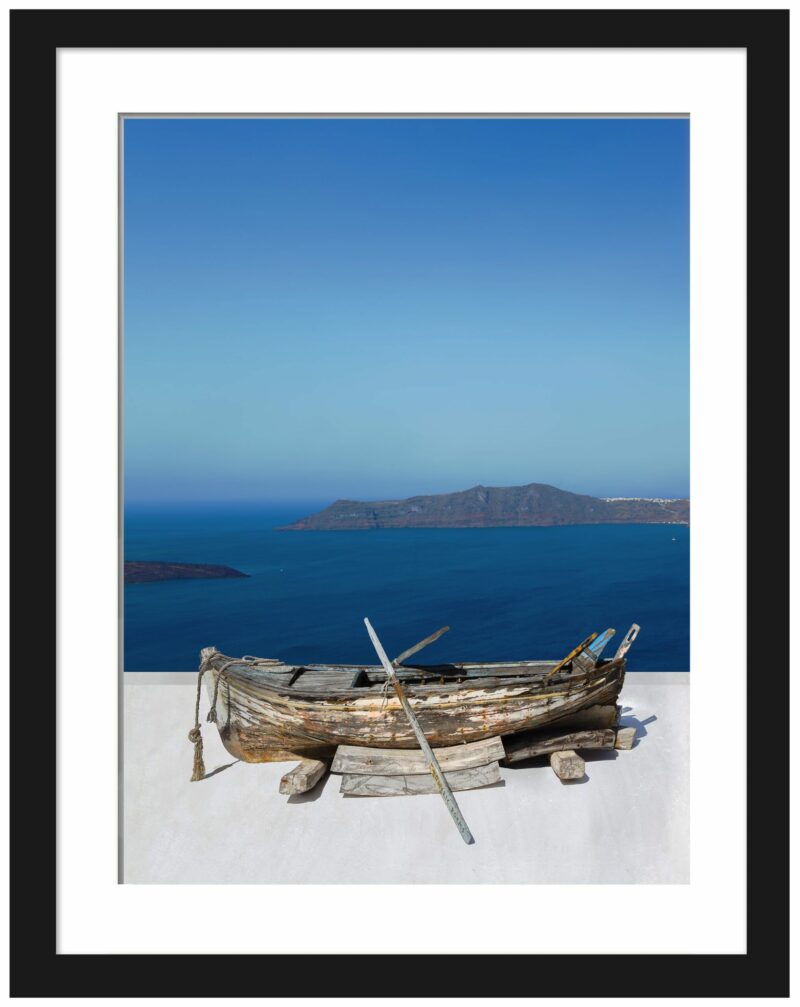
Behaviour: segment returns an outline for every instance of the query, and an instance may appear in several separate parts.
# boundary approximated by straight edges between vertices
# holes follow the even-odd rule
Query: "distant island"
[[[250,576],[235,569],[222,565],[144,561],[124,561],[124,583],[138,583],[185,579],[244,578]]]
[[[371,502],[339,500],[323,510],[279,529],[293,531],[359,530],[397,528],[447,528],[547,526],[596,524],[689,524],[689,500],[660,498],[600,498],[568,492],[545,484],[532,483],[521,487],[487,487],[479,485],[460,492],[413,497],[408,499]]]

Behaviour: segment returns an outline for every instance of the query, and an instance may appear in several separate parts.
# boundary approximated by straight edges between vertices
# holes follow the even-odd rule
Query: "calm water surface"
[[[478,529],[408,529],[342,532],[278,532],[275,527],[321,508],[321,503],[292,506],[192,511],[137,509],[125,513],[125,552],[128,559],[228,564],[250,575],[247,579],[182,581],[129,585],[125,589],[125,669],[130,671],[195,670],[201,647],[212,645],[233,656],[249,653],[298,663],[335,662],[376,663],[362,620],[369,616],[391,656],[445,624],[452,629],[426,652],[427,661],[560,658],[590,632],[614,625],[620,634],[636,621],[643,629],[629,656],[630,670],[684,670],[689,668],[689,528],[653,525]]]

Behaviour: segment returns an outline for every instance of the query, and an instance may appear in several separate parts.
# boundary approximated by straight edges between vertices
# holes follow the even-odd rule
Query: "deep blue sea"
[[[129,671],[195,670],[201,647],[212,645],[232,656],[251,654],[299,663],[328,662],[374,663],[376,658],[362,621],[368,615],[391,657],[445,624],[452,629],[424,653],[426,661],[560,658],[591,632],[613,626],[623,634],[634,621],[643,628],[629,656],[630,670],[687,670],[689,666],[689,527],[660,525],[621,525],[480,529],[411,529],[341,532],[278,532],[275,528],[323,507],[314,503],[295,506],[182,510],[128,509],[125,520],[126,559],[226,564],[250,575],[247,579],[180,581],[128,585],[125,589],[125,668]]]

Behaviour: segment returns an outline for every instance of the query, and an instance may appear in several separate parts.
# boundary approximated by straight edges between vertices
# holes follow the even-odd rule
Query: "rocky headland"
[[[360,530],[392,528],[446,528],[545,526],[589,524],[689,524],[689,500],[658,498],[601,498],[568,492],[545,484],[532,483],[517,487],[487,487],[479,485],[460,492],[412,497],[407,499],[366,502],[339,500],[317,513],[301,519],[281,529],[293,531]]]

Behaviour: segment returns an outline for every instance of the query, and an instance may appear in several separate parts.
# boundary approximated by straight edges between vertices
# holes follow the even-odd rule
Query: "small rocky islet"
[[[245,578],[249,575],[230,567],[222,565],[152,561],[124,561],[124,582],[128,584],[190,579],[218,579]]]

